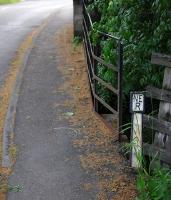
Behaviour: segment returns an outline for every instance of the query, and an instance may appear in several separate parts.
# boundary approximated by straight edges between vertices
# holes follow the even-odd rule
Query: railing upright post
[[[94,96],[94,109],[98,114],[99,110],[99,105],[98,101]],[[97,73],[97,62],[94,58],[93,60],[93,69],[95,76]],[[97,84],[95,79],[94,78],[93,76],[94,90],[95,94],[97,94]],[[96,56],[97,54],[97,47],[93,46],[93,51]]]
[[[120,40],[119,42],[118,50],[119,54],[118,69],[118,129],[119,137],[119,141],[121,141],[122,127],[122,100],[123,96],[122,98],[123,93],[122,88],[123,82],[122,78],[123,80],[123,45]]]

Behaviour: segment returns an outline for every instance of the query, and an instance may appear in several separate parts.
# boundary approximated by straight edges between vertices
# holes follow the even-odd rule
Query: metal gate
[[[90,85],[91,87],[91,91],[94,103],[94,108],[96,112],[99,112],[99,102],[109,111],[113,114],[114,114],[117,120],[117,127],[119,136],[119,140],[120,140],[122,123],[122,85],[123,63],[123,45],[120,39],[109,34],[96,30],[96,33],[97,31],[100,38],[105,39],[111,39],[116,45],[117,58],[117,62],[116,65],[109,63],[105,62],[105,60],[100,57],[99,52],[99,45],[94,46],[91,41],[90,37],[90,33],[94,30],[92,20],[87,8],[84,0],[83,1],[83,34],[85,51],[87,62],[88,73]],[[98,76],[97,71],[99,63],[100,64],[109,69],[113,70],[117,77],[117,86],[116,88],[112,86],[113,85],[103,80]],[[98,91],[97,85],[100,84],[104,87],[110,91],[117,97],[112,100],[116,102],[117,102],[117,108],[114,109],[111,105],[110,105],[102,98],[98,95]]]

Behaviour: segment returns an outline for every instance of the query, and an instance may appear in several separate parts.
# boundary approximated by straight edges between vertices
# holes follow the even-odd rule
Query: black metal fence
[[[100,45],[93,45],[91,41],[90,34],[94,29],[92,20],[85,3],[85,1],[83,1],[83,30],[84,44],[86,57],[87,61],[88,73],[91,89],[93,99],[94,103],[94,108],[96,112],[99,112],[99,103],[105,107],[110,113],[114,114],[117,121],[117,123],[119,138],[120,140],[120,136],[122,124],[122,85],[123,63],[123,45],[120,39],[109,34],[101,32],[102,31],[95,30],[98,34],[101,39],[104,40],[108,40],[108,39],[112,40],[114,45],[116,49],[115,49],[117,57],[117,62],[116,64],[110,63],[105,62],[105,61],[100,55],[101,49]],[[100,78],[97,73],[98,68],[99,64],[108,69],[110,69],[114,72],[113,75],[114,77],[117,81],[116,87]],[[98,93],[98,86],[99,84],[114,94],[113,97],[114,95],[113,101],[116,106],[115,107],[106,102]]]

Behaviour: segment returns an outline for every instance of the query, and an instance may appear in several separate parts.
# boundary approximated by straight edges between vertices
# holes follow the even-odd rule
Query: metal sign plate
[[[131,101],[130,106],[130,112],[132,113],[136,112],[137,113],[144,113],[144,109],[145,111],[144,106],[145,96],[143,92],[131,92],[131,96],[130,103]]]

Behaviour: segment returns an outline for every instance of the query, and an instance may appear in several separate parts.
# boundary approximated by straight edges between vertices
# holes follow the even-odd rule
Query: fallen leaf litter
[[[76,133],[83,133],[80,138],[76,138],[73,142],[73,147],[81,149],[82,154],[79,156],[81,167],[90,173],[95,174],[98,178],[99,182],[95,186],[90,183],[85,183],[83,187],[87,192],[96,186],[100,192],[97,195],[96,199],[101,200],[133,200],[136,196],[135,181],[135,177],[130,175],[130,172],[125,172],[126,165],[127,165],[125,160],[118,152],[118,144],[114,143],[117,138],[117,133],[113,131],[104,123],[98,115],[93,112],[92,100],[90,92],[89,84],[83,49],[81,44],[77,48],[73,48],[73,26],[69,26],[57,33],[57,45],[61,55],[61,66],[58,68],[65,79],[65,84],[56,90],[59,92],[69,92],[72,99],[64,102],[65,107],[72,108],[73,114],[68,114],[69,116],[68,120],[72,128],[77,130]]]

